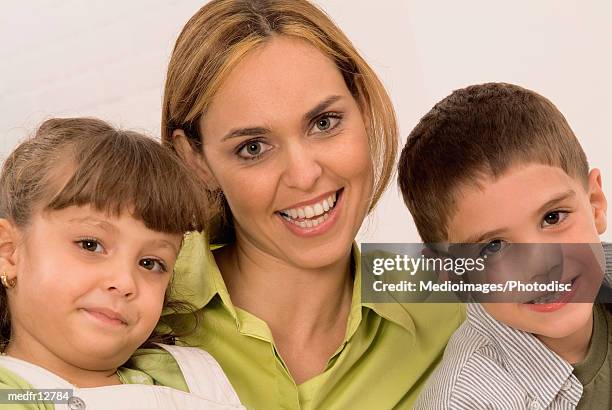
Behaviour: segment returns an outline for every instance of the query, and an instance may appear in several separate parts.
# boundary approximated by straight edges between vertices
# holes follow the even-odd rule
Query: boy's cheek
[[[489,314],[496,320],[513,328],[531,333],[535,333],[539,334],[546,330],[540,329],[542,318],[531,315],[526,310],[522,304],[514,303],[483,303],[482,305]]]
[[[518,326],[521,321],[518,316],[519,312],[519,304],[511,303],[481,303],[484,308],[494,319],[511,327],[523,330],[522,327],[524,326]]]
[[[561,309],[557,311],[549,313],[536,313],[531,311],[522,304],[510,303],[481,303],[485,310],[496,320],[512,328],[535,334],[552,338],[560,338],[568,336],[583,328],[589,321],[592,315],[593,303],[570,303]]]

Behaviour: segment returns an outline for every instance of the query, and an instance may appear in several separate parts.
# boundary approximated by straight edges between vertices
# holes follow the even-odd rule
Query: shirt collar
[[[490,341],[500,355],[508,370],[516,381],[527,391],[536,395],[546,409],[561,391],[567,390],[567,397],[576,406],[582,394],[582,387],[576,377],[572,375],[573,367],[554,352],[550,350],[532,334],[515,329],[496,320],[486,312],[484,308],[479,303],[469,303],[468,308],[468,324]],[[565,388],[567,381],[572,384],[570,389]]]
[[[373,311],[379,316],[400,326],[414,335],[415,333],[415,326],[412,318],[405,306],[399,303],[370,303],[362,301],[362,285],[361,254],[357,244],[353,242],[352,255],[355,275],[351,307],[351,311],[347,327],[346,340],[350,339],[359,326],[362,318],[362,309],[367,308]]]
[[[170,298],[174,300],[188,301],[195,309],[200,310],[209,304],[215,295],[219,295],[223,302],[228,308],[232,316],[236,317],[236,313],[231,301],[226,287],[211,250],[218,248],[219,246],[210,246],[205,234],[197,232],[191,232],[185,235],[180,253],[175,264],[175,275],[172,280]],[[165,309],[163,314],[168,314],[172,312]]]
[[[198,232],[191,232],[185,236],[181,250],[175,266],[175,272],[181,272],[171,281],[171,299],[185,300],[199,310],[207,306],[217,294],[224,305],[237,322],[237,326],[252,328],[247,323],[243,323],[249,316],[240,314],[235,308],[231,301],[230,296],[211,250],[221,246],[215,245],[209,245],[206,235]],[[359,248],[356,243],[352,245],[352,255],[354,267],[354,284],[346,336],[346,340],[350,339],[358,328],[362,318],[362,308],[369,308],[378,315],[402,327],[411,333],[415,334],[415,326],[411,316],[407,309],[401,303],[362,303],[361,290],[361,256]],[[171,310],[166,308],[163,314],[170,314]]]

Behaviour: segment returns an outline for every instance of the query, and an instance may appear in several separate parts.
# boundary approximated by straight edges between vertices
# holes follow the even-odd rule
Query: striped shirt
[[[452,336],[446,348],[442,361],[431,377],[414,406],[414,410],[461,409],[497,409],[501,410],[518,409],[549,409],[554,410],[575,409],[581,397],[583,389],[582,385],[573,373],[573,366],[549,349],[532,334],[515,329],[493,319],[482,306],[472,302],[468,307],[468,318]],[[604,281],[608,284],[612,283],[612,244],[603,244],[606,258],[606,272]]]

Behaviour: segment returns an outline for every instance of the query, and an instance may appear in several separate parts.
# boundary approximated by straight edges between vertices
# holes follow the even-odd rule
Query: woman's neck
[[[328,331],[332,327],[336,327],[339,322],[346,322],[346,318],[339,314],[351,302],[353,278],[350,274],[350,248],[342,259],[330,265],[312,269],[295,266],[265,253],[249,243],[238,241],[234,244],[220,249],[215,255],[234,305],[255,315],[265,321],[271,328],[294,329],[299,326],[305,334]]]
[[[295,381],[298,385],[324,371],[329,360],[342,343],[345,336],[352,297],[353,279],[350,273],[350,248],[342,259],[330,265],[312,269],[295,266],[266,254],[255,247],[237,241],[234,245],[219,249],[215,255],[234,305],[256,316],[266,322],[272,334],[275,348]]]
[[[544,343],[547,347],[569,363],[574,364],[582,361],[587,355],[593,331],[593,314],[591,314],[589,321],[583,326],[573,333],[561,338],[553,338],[540,335],[536,335],[537,338]]]
[[[11,330],[11,340],[4,353],[8,356],[16,358],[36,365],[44,368],[77,387],[83,388],[116,385],[121,384],[116,368],[100,370],[88,370],[66,362],[33,338],[28,336],[16,329]]]

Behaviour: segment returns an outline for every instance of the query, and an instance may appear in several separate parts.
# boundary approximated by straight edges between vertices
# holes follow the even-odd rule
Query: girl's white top
[[[208,353],[198,348],[163,345],[158,345],[168,351],[178,363],[190,392],[189,393],[163,386],[130,384],[89,388],[79,388],[45,369],[25,361],[7,356],[0,356],[0,365],[29,382],[34,389],[73,389],[73,396],[64,404],[55,404],[56,410],[78,410],[82,409],[93,410],[135,410],[158,409],[168,410],[177,409],[183,410],[218,409],[244,409],[240,402],[236,393],[216,360]]]

